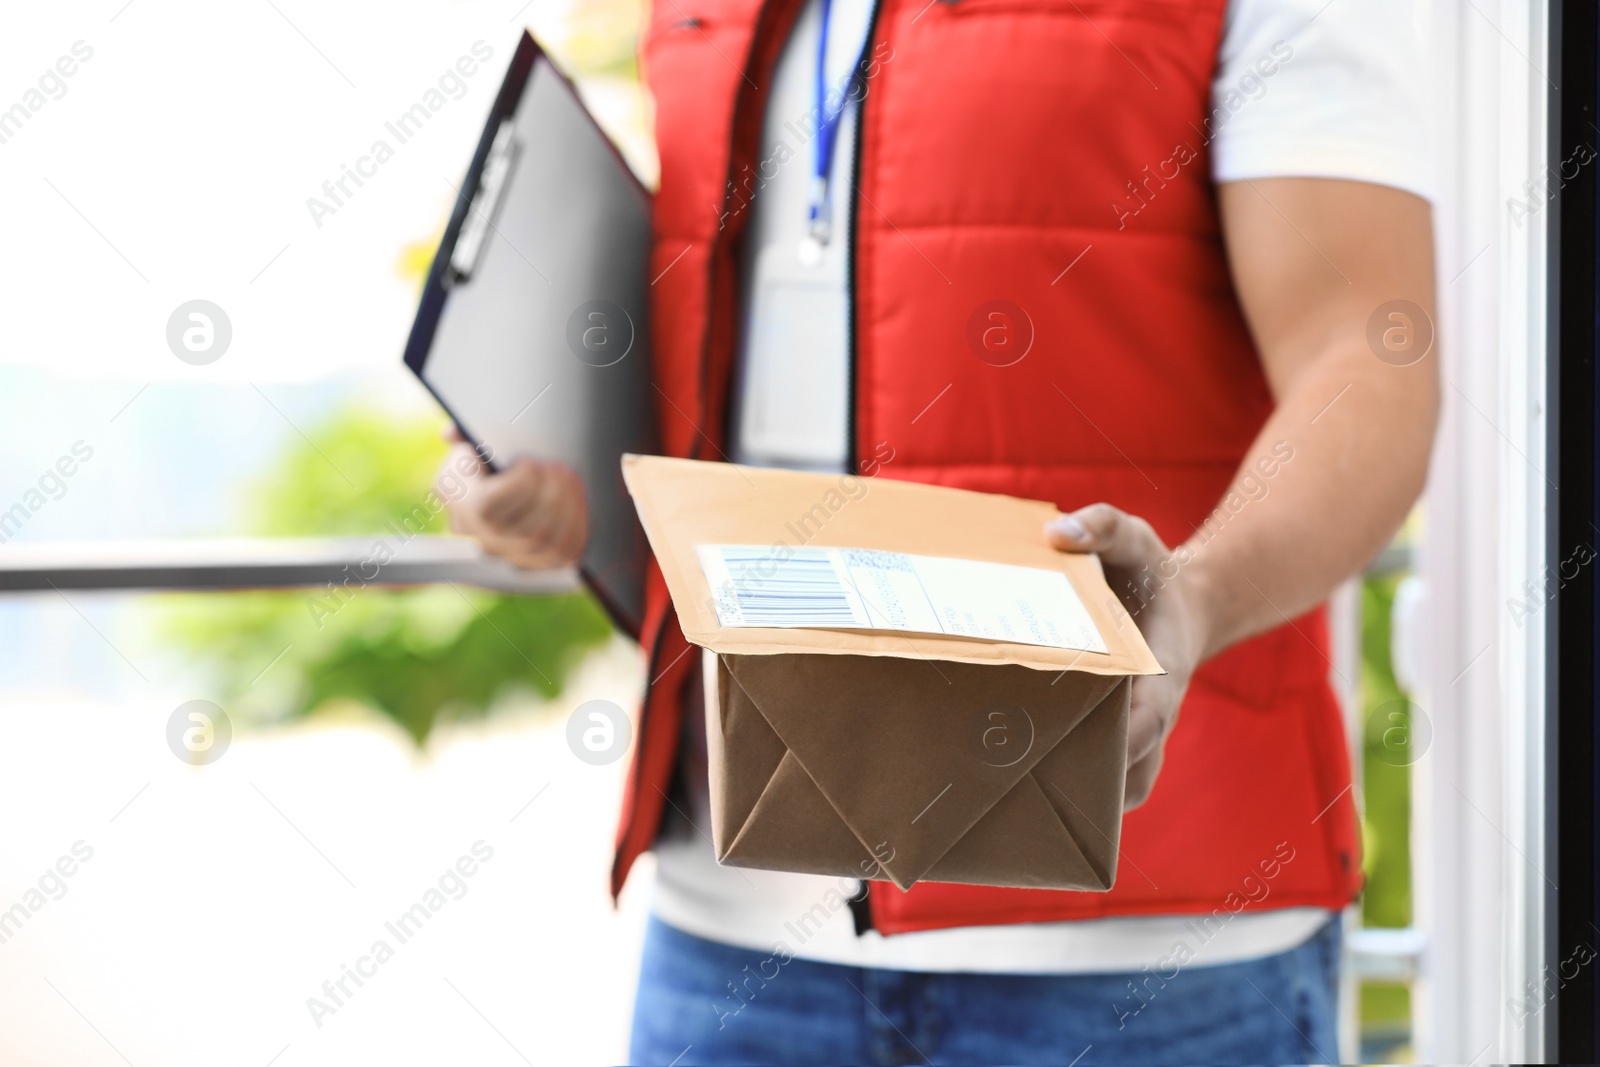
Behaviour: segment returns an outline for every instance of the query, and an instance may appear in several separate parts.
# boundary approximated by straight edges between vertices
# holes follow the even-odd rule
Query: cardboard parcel
[[[686,639],[716,654],[714,694],[706,705],[714,846],[719,861],[728,865],[892,881],[904,890],[919,881],[1103,891],[1115,882],[1121,821],[1131,678],[1162,671],[1091,555],[1058,553],[1045,543],[1041,529],[1058,511],[1046,503],[914,483],[629,455],[623,461],[625,478],[666,581]],[[791,563],[765,569],[716,546],[757,546],[772,560],[799,561],[831,581],[826,549],[869,550],[851,557],[900,570],[883,573],[887,591],[957,559],[1065,574],[1070,590],[1051,574],[1033,574],[1036,583],[1087,623],[1075,638],[1043,632],[1031,613],[1021,640],[927,632],[896,604],[894,628],[849,623],[842,599],[795,595],[814,586],[790,580]],[[732,560],[733,578],[714,590],[701,561]],[[983,620],[942,608],[953,629],[983,628]],[[819,625],[801,626],[782,612],[768,616],[773,604],[789,604]],[[851,597],[873,601],[878,594],[856,582]],[[723,624],[740,604],[750,605],[750,617]],[[845,586],[855,571],[836,570]],[[1028,575],[1000,567],[996,575]]]

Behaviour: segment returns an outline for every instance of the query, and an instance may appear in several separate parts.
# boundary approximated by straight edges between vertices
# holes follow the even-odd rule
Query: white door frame
[[[1525,183],[1539,180],[1548,156],[1548,6],[1546,0],[1433,0],[1427,5],[1438,116],[1439,347],[1442,360],[1444,410],[1427,500],[1427,529],[1419,562],[1428,595],[1422,618],[1429,651],[1419,701],[1434,727],[1431,750],[1415,765],[1413,839],[1415,910],[1427,944],[1415,1000],[1416,1050],[1419,1061],[1544,1060],[1555,1005],[1524,1011],[1527,983],[1542,988],[1550,898],[1546,836],[1545,646],[1548,611],[1513,612],[1508,604],[1543,586],[1549,494],[1546,395],[1547,228],[1555,205],[1539,196],[1534,213],[1520,218],[1507,204],[1514,197],[1530,205]]]

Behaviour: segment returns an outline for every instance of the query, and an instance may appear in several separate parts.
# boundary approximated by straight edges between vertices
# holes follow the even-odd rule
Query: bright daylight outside
[[[0,598],[0,804],[8,813],[0,866],[3,908],[41,892],[45,905],[0,929],[0,1059],[7,1063],[98,1062],[515,1062],[507,1042],[542,1061],[613,1062],[623,1059],[644,901],[635,891],[614,912],[605,891],[623,762],[582,764],[566,745],[568,712],[589,699],[632,708],[643,680],[639,652],[581,592],[532,597],[490,593],[461,580],[403,589],[343,580],[384,543],[401,565],[446,528],[431,487],[448,419],[399,361],[420,291],[464,171],[524,25],[534,27],[649,179],[654,157],[634,63],[637,5],[430,3],[297,10],[258,5],[136,3],[9,12],[0,50],[9,93],[65,56],[78,60],[42,108],[0,145],[0,184],[19,209],[7,212],[8,256],[0,451],[5,457],[8,548],[114,541],[164,552],[173,563],[261,556],[260,546],[359,545],[353,569],[307,588],[163,593],[54,591]],[[169,315],[197,299],[212,307],[227,351],[208,366],[181,361],[167,345]],[[444,101],[402,144],[387,126],[433,94]],[[410,910],[440,900],[423,929]],[[217,725],[174,712],[193,703]],[[335,185],[359,164],[367,179]]]

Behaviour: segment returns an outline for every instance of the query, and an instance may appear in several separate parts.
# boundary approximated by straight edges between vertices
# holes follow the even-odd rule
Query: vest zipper
[[[846,286],[849,303],[847,322],[847,431],[846,468],[848,473],[858,474],[859,454],[857,444],[857,334],[856,253],[859,211],[859,195],[866,102],[871,93],[871,84],[863,82],[863,91],[858,103],[852,139],[853,143],[849,222],[846,249]],[[861,62],[867,62],[873,54],[876,31],[883,6],[892,0],[876,0],[871,11]]]

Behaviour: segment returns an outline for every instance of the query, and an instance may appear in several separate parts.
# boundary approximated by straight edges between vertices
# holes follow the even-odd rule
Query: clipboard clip
[[[508,187],[510,175],[520,146],[514,136],[512,120],[507,119],[500,125],[485,161],[476,190],[451,253],[444,281],[448,287],[468,282],[479,265],[493,226],[493,220]]]

